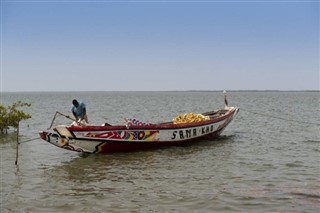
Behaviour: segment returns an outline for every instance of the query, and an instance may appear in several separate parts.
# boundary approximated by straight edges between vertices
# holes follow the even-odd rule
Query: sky
[[[319,63],[319,0],[314,0],[243,0],[201,0],[197,1],[189,0],[121,0],[117,1],[99,0],[0,0],[1,24],[1,73],[0,88],[2,92],[39,91],[156,91],[179,90],[320,90]]]

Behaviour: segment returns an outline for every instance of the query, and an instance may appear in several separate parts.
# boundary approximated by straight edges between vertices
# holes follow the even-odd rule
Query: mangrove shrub
[[[26,113],[23,111],[18,109],[18,108],[23,107],[30,107],[31,105],[30,103],[26,103],[21,101],[16,101],[10,106],[4,107],[6,106],[0,105],[0,133],[2,134],[6,133],[6,135],[10,127],[17,129],[20,121],[25,120],[31,118],[31,115]]]

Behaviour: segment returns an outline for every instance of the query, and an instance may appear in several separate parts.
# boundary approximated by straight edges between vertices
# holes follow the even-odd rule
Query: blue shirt
[[[85,108],[86,107],[84,103],[81,101],[79,101],[79,106],[77,107],[73,106],[72,108],[72,112],[74,112],[76,116],[80,117],[84,116]]]

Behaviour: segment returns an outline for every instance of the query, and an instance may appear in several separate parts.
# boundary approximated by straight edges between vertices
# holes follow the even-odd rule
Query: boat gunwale
[[[129,130],[127,131],[134,130],[164,130],[177,129],[190,128],[204,126],[210,124],[219,122],[228,118],[236,113],[239,108],[237,107],[233,107],[229,109],[223,109],[213,112],[217,113],[222,110],[228,110],[225,114],[217,117],[211,118],[209,120],[197,122],[190,123],[174,124],[171,122],[164,123],[158,124],[152,124],[141,126],[131,126],[127,129],[126,125],[108,126],[96,126],[98,125],[90,126],[65,126],[68,130],[72,132],[77,131],[75,132],[90,131],[104,131],[125,130]]]
[[[107,143],[126,144],[148,144],[152,143],[171,144],[179,144],[191,141],[193,141],[206,138],[210,135],[216,135],[220,133],[231,121],[230,119],[228,122],[224,124],[221,128],[217,129],[216,131],[190,138],[182,139],[184,140],[172,141],[171,140],[165,141],[156,141],[158,140],[152,141],[142,141],[136,140],[138,141],[124,140],[120,140],[114,139],[116,140],[111,139],[99,138],[94,137],[92,138],[81,138],[75,137],[69,138],[65,136],[58,133],[54,133],[49,136],[57,138],[63,138],[68,140],[70,139],[84,141],[91,142],[95,142],[100,144],[103,143]],[[71,130],[71,134],[74,135],[74,134]],[[201,126],[196,126],[199,127],[204,125],[199,125]],[[140,130],[144,130],[142,129],[137,129]]]

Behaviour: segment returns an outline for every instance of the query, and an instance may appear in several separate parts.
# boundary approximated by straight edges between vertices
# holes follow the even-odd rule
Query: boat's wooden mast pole
[[[224,95],[224,102],[225,106],[223,107],[228,108],[228,104],[227,95],[227,91],[225,90],[223,91]]]

